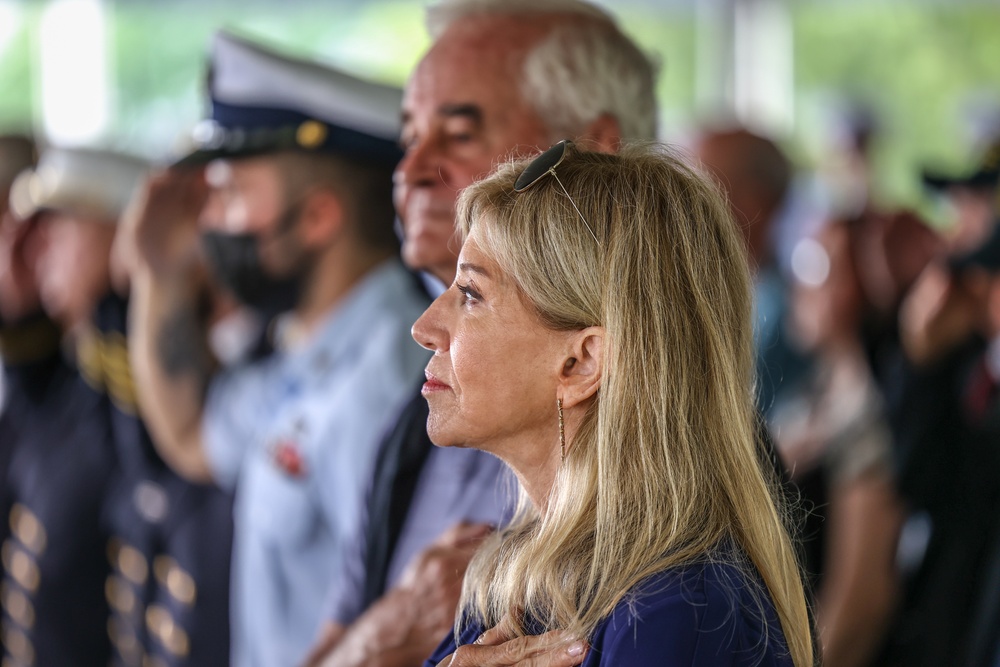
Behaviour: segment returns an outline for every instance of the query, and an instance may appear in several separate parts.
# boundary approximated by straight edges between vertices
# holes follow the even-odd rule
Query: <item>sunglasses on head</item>
[[[599,241],[594,231],[557,175],[555,169],[564,160],[568,146],[573,145],[572,141],[562,140],[539,155],[524,169],[515,182],[514,191],[520,193],[532,187],[547,174],[551,174],[568,199],[593,238],[600,245]]]

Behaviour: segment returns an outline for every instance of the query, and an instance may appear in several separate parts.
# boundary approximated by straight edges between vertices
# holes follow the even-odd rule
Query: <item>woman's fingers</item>
[[[586,644],[560,631],[555,631],[535,636],[525,636],[504,640],[501,632],[495,628],[486,633],[474,644],[462,646],[453,655],[448,667],[573,667],[582,663],[586,653]]]
[[[489,646],[495,646],[511,639],[511,637],[503,630],[501,624],[488,630],[479,637],[475,642],[476,645]]]

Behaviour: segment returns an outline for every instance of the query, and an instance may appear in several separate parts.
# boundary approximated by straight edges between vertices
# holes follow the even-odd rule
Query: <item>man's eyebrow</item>
[[[439,107],[436,113],[447,118],[456,117],[464,117],[481,125],[483,117],[483,111],[478,105],[470,103],[461,103],[457,104],[446,104]],[[401,125],[405,126],[412,121],[412,114],[408,111],[401,111]]]
[[[438,114],[447,117],[465,117],[478,123],[482,122],[483,116],[483,111],[478,105],[470,103],[460,103],[458,104],[447,104],[443,105],[438,108]]]
[[[491,277],[489,272],[483,267],[472,263],[463,262],[459,264],[459,269],[464,272],[469,272],[476,273],[488,278]]]

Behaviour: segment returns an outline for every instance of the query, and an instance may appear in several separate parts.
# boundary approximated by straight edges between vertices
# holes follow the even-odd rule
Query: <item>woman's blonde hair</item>
[[[488,627],[503,622],[520,634],[524,617],[588,637],[639,582],[664,569],[725,554],[720,544],[730,538],[748,558],[749,581],[756,581],[755,567],[774,601],[792,659],[800,667],[812,664],[812,647],[804,594],[795,554],[776,503],[777,483],[761,464],[752,391],[751,286],[742,240],[717,187],[663,145],[625,146],[618,155],[578,152],[571,147],[555,172],[600,241],[596,241],[551,173],[524,192],[515,193],[512,186],[528,162],[512,162],[462,193],[457,221],[465,235],[476,225],[478,243],[514,280],[546,326],[563,331],[599,325],[607,331],[601,387],[558,473],[543,516],[522,493],[514,522],[485,545],[467,572],[458,625],[475,616]]]

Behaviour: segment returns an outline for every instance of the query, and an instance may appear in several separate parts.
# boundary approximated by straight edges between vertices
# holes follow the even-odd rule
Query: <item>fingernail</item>
[[[570,645],[567,649],[567,654],[573,657],[577,657],[583,654],[586,648],[583,642],[577,641]]]

